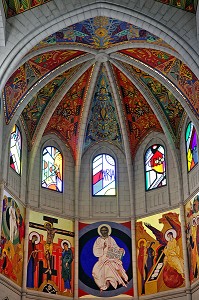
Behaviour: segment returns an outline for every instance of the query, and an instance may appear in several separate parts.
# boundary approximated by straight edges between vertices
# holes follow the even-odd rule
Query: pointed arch
[[[92,161],[92,195],[95,196],[116,196],[116,165],[115,160],[111,155],[104,153],[96,155]]]
[[[63,157],[61,153],[56,147],[52,146],[46,146],[48,147],[43,148],[42,155],[42,173],[41,186],[48,189],[53,190],[60,192],[63,192]]]
[[[164,146],[160,144],[154,144],[148,148],[145,152],[144,158],[145,176],[145,185],[146,191],[147,191],[158,188],[164,186],[166,186],[167,182],[166,173],[166,167],[165,150]]]
[[[186,150],[187,168],[188,172],[189,172],[195,167],[198,162],[198,148],[197,135],[196,130],[192,122],[189,122],[186,128],[185,135]]]
[[[21,133],[18,126],[15,124],[12,129],[10,139],[10,166],[14,171],[20,175],[21,173],[21,163],[22,145],[22,138]]]

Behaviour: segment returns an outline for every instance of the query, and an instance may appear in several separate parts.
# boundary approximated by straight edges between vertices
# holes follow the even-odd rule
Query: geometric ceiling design
[[[115,19],[106,17],[94,17],[72,25],[57,32],[49,36],[40,42],[34,47],[32,51],[40,49],[47,46],[62,45],[81,44],[85,45],[90,48],[99,49],[105,49],[120,44],[124,45],[128,43],[147,43],[160,46],[166,47],[172,49],[171,47],[160,38],[143,29],[129,23]]]
[[[3,4],[6,17],[7,18],[11,17],[24,12],[28,10],[41,5],[45,3],[51,1],[49,0],[22,0],[24,1],[18,0],[3,0]]]
[[[73,59],[82,55],[84,53],[81,51],[74,51],[59,50],[55,51],[51,51],[36,56],[30,59],[16,70],[9,79],[6,84],[4,88],[3,96],[4,104],[5,109],[6,123],[8,123],[13,115],[16,109],[20,104],[24,97],[31,88],[40,80],[50,74],[54,71]]]
[[[171,134],[176,141],[176,147],[178,144],[179,136],[181,132],[181,121],[185,120],[183,119],[184,109],[180,103],[168,89],[157,80],[153,77],[141,70],[131,65],[123,63],[126,67],[132,74],[135,77],[142,82],[142,86],[144,86],[144,88],[148,88],[152,94],[159,104],[167,119],[167,122],[169,122],[172,130]]]
[[[141,93],[123,73],[114,66],[114,71],[116,76],[119,88],[120,95],[123,103],[123,107],[126,118],[126,122],[130,144],[131,151],[133,158],[139,145],[147,135],[152,131],[157,131],[162,132],[162,128],[156,116],[147,102]]]
[[[148,49],[129,49],[125,50],[120,51],[120,52],[140,61],[146,64],[155,69],[160,73],[164,75],[178,88],[179,88],[186,98],[187,102],[197,117],[199,113],[199,81],[195,74],[191,71],[187,65],[177,58],[158,50]]]
[[[76,82],[66,94],[58,105],[46,127],[45,132],[48,133],[55,133],[69,146],[72,151],[74,158],[76,158],[77,149],[78,141],[79,123],[81,119],[82,111],[86,97],[91,75],[92,73],[92,68],[89,68]]]
[[[88,147],[92,144],[96,142],[103,141],[108,141],[122,148],[122,139],[121,132],[117,110],[115,102],[113,99],[113,95],[110,87],[110,83],[104,66],[102,66],[100,71],[98,77],[93,95],[92,103],[91,104],[88,117],[85,139],[84,148]]]
[[[18,0],[2,0],[6,17],[7,18],[11,17],[24,12],[28,10],[41,5],[50,1],[52,0],[22,0],[24,1]],[[164,4],[170,5],[187,11],[189,12],[196,13],[197,6],[198,2],[198,0],[177,0],[179,1],[173,0],[156,0],[154,1],[160,2]]]
[[[178,8],[185,10],[189,12],[196,13],[197,6],[198,2],[198,0],[177,0],[179,1],[173,0],[155,0],[155,1],[170,5],[175,7]]]
[[[75,160],[80,150],[85,151],[94,144],[104,140],[115,145],[124,151],[128,141],[133,160],[140,144],[151,131],[164,133],[174,147],[179,148],[179,143],[182,126],[186,116],[184,107],[187,106],[198,118],[199,106],[199,82],[197,78],[184,62],[179,59],[179,55],[163,40],[147,31],[132,24],[111,18],[98,16],[75,24],[54,33],[38,43],[23,59],[21,64],[8,80],[3,91],[5,121],[8,125],[20,107],[20,118],[26,134],[30,152],[33,148],[37,139],[43,135],[54,133],[68,146]],[[174,89],[178,92],[174,94],[182,95],[177,100],[173,93]],[[159,78],[164,78],[165,85],[161,83]],[[40,54],[34,52],[41,48]]]
[[[41,89],[35,95],[29,102],[22,112],[22,121],[25,126],[24,127],[28,137],[28,141],[34,141],[34,137],[36,133],[37,126],[42,116],[44,116],[44,111],[46,115],[46,113],[49,108],[48,107],[48,106],[50,102],[66,85],[73,75],[77,73],[77,72],[81,66],[81,64],[78,65],[70,69],[59,75],[52,80],[48,83]]]

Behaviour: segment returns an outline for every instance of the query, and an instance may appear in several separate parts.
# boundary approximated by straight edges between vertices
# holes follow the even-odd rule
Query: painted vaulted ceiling
[[[24,12],[38,6],[51,1],[52,0],[3,0],[3,4],[6,17],[8,18]],[[154,1],[160,2],[164,4],[170,5],[180,9],[182,9],[192,13],[196,13],[197,3],[198,5],[198,0],[156,0]]]
[[[3,92],[5,122],[9,125],[18,110],[20,113],[20,118],[27,136],[30,152],[36,140],[40,136],[53,133],[60,137],[70,149],[75,159],[80,147],[85,151],[94,144],[103,141],[109,142],[124,150],[125,144],[123,136],[127,137],[131,154],[133,159],[141,142],[151,131],[164,132],[178,149],[182,126],[186,116],[185,105],[197,118],[199,111],[199,82],[197,78],[176,52],[171,47],[158,37],[132,24],[106,17],[96,17],[73,25],[51,35],[41,41],[23,58],[23,62],[8,79]],[[179,102],[178,94],[184,101]]]

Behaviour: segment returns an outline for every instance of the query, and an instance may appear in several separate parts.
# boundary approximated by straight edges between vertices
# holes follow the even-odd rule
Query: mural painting
[[[50,47],[55,45],[82,44],[86,45],[89,47],[97,49],[104,49],[108,48],[117,44],[132,43],[146,43],[153,44],[170,48],[172,47],[158,37],[144,29],[138,27],[132,24],[123,21],[108,17],[104,16],[96,16],[96,17],[85,20],[67,27],[59,31],[52,34],[41,41],[32,49],[34,51],[46,47]]]
[[[13,281],[20,286],[22,285],[23,261],[23,251],[24,243],[25,227],[24,222],[25,210],[23,206],[14,199],[5,190],[4,194],[2,212],[1,242],[0,245],[0,273],[7,277]]]
[[[130,228],[131,222],[121,223],[108,222],[104,221],[105,222],[98,222],[90,224],[79,223],[79,297],[88,297],[88,295],[99,297],[113,297],[121,294],[126,298],[133,296],[132,264],[131,253],[131,239]]]
[[[31,211],[30,213],[29,234],[28,256],[27,275],[27,287],[36,290],[46,292],[44,293],[57,294],[72,297],[74,289],[73,283],[74,273],[74,234],[73,221],[55,217]]]
[[[138,278],[138,289],[139,295],[147,295],[184,286],[184,265],[182,248],[181,227],[179,213],[179,209],[171,211],[165,213],[151,216],[141,219],[136,222],[136,234],[137,252],[138,272],[137,270]]]
[[[192,282],[196,281],[199,277],[199,194],[197,194],[194,198],[189,201],[185,206],[186,227],[187,239],[188,258],[189,262],[189,271],[190,281]]]

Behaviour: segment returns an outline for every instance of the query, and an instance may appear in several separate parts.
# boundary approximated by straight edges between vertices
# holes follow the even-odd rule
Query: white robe
[[[95,281],[95,282],[100,289],[101,290],[106,290],[110,285],[110,284],[116,289],[118,285],[121,285],[126,287],[126,282],[128,281],[128,277],[123,267],[122,262],[120,259],[116,258],[109,258],[107,257],[108,247],[113,247],[118,250],[120,249],[120,248],[112,237],[111,238],[110,236],[105,239],[101,238],[103,237],[98,237],[94,244],[93,248],[93,252],[95,256],[99,258],[98,262],[94,265],[92,272],[93,277]]]
[[[16,219],[15,208],[11,206],[9,209],[9,213],[10,219],[9,217],[10,233],[10,240],[13,244],[14,236],[16,236],[17,232],[17,226]]]

